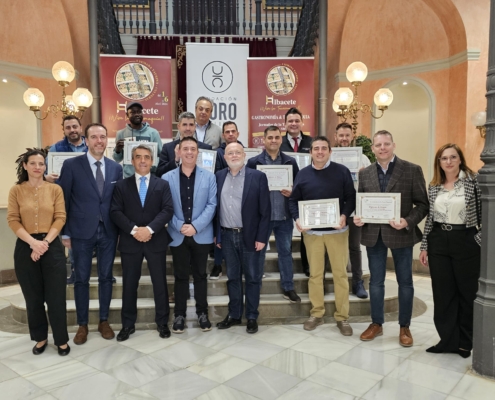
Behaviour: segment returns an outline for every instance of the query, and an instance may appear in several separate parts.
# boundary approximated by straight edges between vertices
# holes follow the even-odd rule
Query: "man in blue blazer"
[[[159,163],[156,172],[156,176],[161,177],[166,173],[178,167],[180,163],[179,146],[180,140],[185,137],[195,137],[196,123],[194,114],[187,112],[182,112],[178,118],[178,125],[179,138],[173,141],[168,143],[163,146],[159,156]],[[212,150],[212,146],[208,144],[198,141],[198,149]]]
[[[174,241],[170,244],[173,258],[175,281],[175,317],[172,329],[174,333],[184,333],[187,305],[187,297],[189,290],[189,277],[191,269],[194,279],[194,296],[196,303],[196,311],[198,318],[198,323],[202,331],[211,331],[211,324],[208,318],[207,287],[207,276],[206,269],[209,250],[213,242],[213,219],[216,211],[217,199],[216,200],[217,190],[215,176],[210,172],[195,165],[199,153],[197,140],[193,137],[185,137],[180,141],[179,148],[180,156],[182,160],[181,166],[167,173],[162,178],[169,183],[172,193],[174,212],[173,218],[168,225],[168,231]]]
[[[240,324],[243,313],[243,290],[242,273],[245,277],[245,293],[247,328],[247,333],[256,333],[258,329],[257,319],[259,315],[258,309],[263,271],[259,261],[261,251],[267,244],[269,237],[269,228],[271,216],[271,206],[267,179],[265,174],[259,171],[247,168],[244,166],[245,154],[244,149],[240,143],[230,143],[225,150],[225,157],[229,168],[217,172],[217,198],[216,245],[222,248],[226,262],[228,280],[227,285],[229,297],[229,313],[223,321],[217,324],[218,329],[227,329],[234,325]]]
[[[86,127],[85,134],[88,151],[85,155],[69,159],[64,162],[59,180],[60,185],[63,189],[66,207],[67,221],[62,232],[62,240],[65,247],[72,248],[75,266],[75,277],[74,292],[79,329],[73,340],[75,344],[83,344],[87,341],[89,313],[89,282],[91,271],[93,250],[96,249],[99,290],[100,320],[98,328],[104,339],[112,339],[115,335],[108,323],[109,310],[112,294],[112,271],[115,255],[118,231],[110,218],[110,207],[115,184],[122,179],[122,167],[114,161],[104,157],[107,141],[107,129],[99,123],[92,123]]]
[[[165,227],[172,217],[173,213],[173,204],[169,184],[150,173],[153,163],[153,155],[150,147],[144,143],[132,149],[132,164],[135,170],[135,174],[117,183],[113,196],[111,211],[111,218],[119,229],[120,236],[119,245],[119,250],[121,254],[123,273],[123,288],[121,316],[122,320],[122,329],[117,336],[117,341],[126,341],[135,330],[135,323],[137,319],[137,292],[141,275],[143,258],[146,258],[153,286],[155,305],[155,321],[161,338],[170,338],[170,331],[167,325],[169,316],[169,305],[166,275],[166,251],[170,238]]]

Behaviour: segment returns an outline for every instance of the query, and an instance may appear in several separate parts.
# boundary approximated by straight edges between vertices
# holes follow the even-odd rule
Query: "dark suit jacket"
[[[302,135],[302,139],[298,146],[298,153],[309,153],[310,147],[311,147],[311,143],[313,138],[307,135],[305,135],[301,133]],[[280,151],[285,152],[294,152],[293,148],[289,142],[288,137],[289,133],[286,133],[282,140],[282,144],[280,150]]]
[[[131,253],[142,252],[146,248],[153,252],[165,252],[171,239],[165,226],[171,219],[173,215],[173,203],[169,183],[156,177],[157,176],[151,175],[144,206],[142,206],[136,182],[135,174],[117,183],[114,193],[111,208],[111,218],[118,227],[120,236],[119,245],[119,251],[122,253]],[[131,234],[131,232],[134,226],[149,226],[154,232],[150,241],[143,243],[136,240]]]
[[[254,249],[256,241],[267,244],[269,237],[269,225],[271,218],[271,205],[268,186],[268,182],[265,174],[259,171],[248,168],[245,168],[245,178],[241,206],[243,229],[243,238],[245,246],[249,249]],[[215,229],[216,227],[216,244],[221,243],[220,209],[222,189],[229,169],[224,169],[216,173],[217,185],[217,211]]]
[[[105,182],[102,196],[100,196],[93,173],[86,154],[83,155],[69,159],[64,162],[59,179],[59,183],[63,190],[67,215],[67,221],[62,231],[62,234],[78,239],[88,239],[92,237],[96,231],[101,217],[105,226],[107,233],[116,237],[118,232],[116,227],[110,219],[110,208],[114,189],[117,182],[123,179],[123,173],[122,166],[104,156],[105,170]]]
[[[181,141],[178,139],[164,145],[159,156],[159,162],[158,166],[156,170],[156,176],[160,178],[166,173],[176,168],[175,157],[175,148],[177,144]],[[198,149],[212,150],[212,146],[208,144],[202,142],[198,142]]]
[[[371,247],[375,245],[381,230],[381,233],[383,242],[387,247],[392,249],[397,248],[410,247],[421,241],[422,235],[420,230],[417,226],[425,217],[428,213],[429,205],[427,194],[425,181],[421,167],[415,164],[400,159],[396,156],[393,171],[385,192],[396,193],[401,193],[401,218],[404,218],[408,224],[408,229],[397,230],[393,228],[388,224],[365,224],[362,228],[361,244],[365,246]],[[359,182],[358,193],[380,193],[380,188],[376,162],[359,172]]]

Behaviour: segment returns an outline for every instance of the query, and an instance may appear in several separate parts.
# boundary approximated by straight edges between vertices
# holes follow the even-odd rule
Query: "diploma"
[[[124,140],[124,148],[123,165],[132,165],[132,149],[142,144],[150,148],[152,152],[153,156],[153,166],[158,166],[157,144],[156,142],[138,141],[128,140]]]
[[[362,147],[339,147],[335,148],[332,148],[331,161],[341,164],[345,166],[350,170],[353,179],[356,183],[358,179],[358,173],[361,167],[362,167],[361,163],[362,153]]]
[[[263,150],[264,149],[258,148],[244,148],[245,155],[245,160],[244,162],[246,166],[248,160],[251,158],[255,157],[260,154]]]
[[[284,154],[294,158],[296,161],[299,168],[300,169],[301,169],[307,166],[311,165],[311,155],[308,153],[300,153],[288,152],[284,152]]]
[[[375,223],[379,224],[384,223],[388,223],[393,219],[396,223],[400,223],[400,217],[401,193],[357,193],[356,204],[356,216],[360,217],[362,222],[367,223]]]
[[[197,160],[196,165],[209,171],[213,173],[215,173],[215,167],[217,152],[213,150],[209,150],[199,149],[199,152]]]
[[[257,165],[257,169],[266,174],[268,181],[269,191],[279,191],[284,189],[291,190],[293,182],[292,165]]]
[[[48,174],[55,174],[60,175],[60,174],[64,161],[71,158],[85,154],[84,152],[49,152],[47,157],[48,167]]]
[[[299,215],[299,223],[302,229],[327,228],[329,227],[334,228],[340,226],[340,217],[339,199],[327,199],[304,201],[298,201]]]

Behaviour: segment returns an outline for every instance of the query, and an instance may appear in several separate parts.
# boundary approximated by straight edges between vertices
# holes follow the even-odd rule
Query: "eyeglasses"
[[[447,157],[446,156],[442,157],[439,158],[440,162],[445,163],[449,161],[454,162],[458,160],[460,156],[454,155],[451,156]]]

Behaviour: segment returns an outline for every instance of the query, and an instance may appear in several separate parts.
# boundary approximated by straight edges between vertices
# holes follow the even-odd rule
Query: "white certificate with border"
[[[278,191],[286,189],[291,190],[293,183],[293,169],[292,165],[257,165],[257,169],[266,174],[268,181],[269,191]]]
[[[213,173],[215,173],[215,168],[217,153],[215,150],[211,150],[199,149],[199,152],[197,160],[196,165],[209,171]]]
[[[362,147],[340,147],[332,148],[331,158],[330,156],[331,161],[341,164],[347,167],[350,171],[354,182],[358,182],[358,173],[362,166],[361,162],[362,158]]]
[[[388,224],[392,220],[399,224],[400,220],[401,193],[357,193],[356,200],[356,210],[355,215],[360,217],[362,222],[367,223],[375,223],[380,224],[384,223]]]
[[[255,157],[260,154],[262,153],[263,149],[259,148],[244,148],[244,151],[246,155],[245,158],[245,165],[246,165],[249,159]]]
[[[84,152],[49,152],[47,158],[48,165],[48,169],[47,174],[55,174],[60,175],[60,174],[64,161],[68,159],[85,154]]]
[[[298,201],[299,215],[299,223],[302,229],[328,228],[340,227],[340,215],[339,198],[327,199],[303,201]]]
[[[299,168],[300,169],[301,169],[307,166],[311,165],[311,155],[308,153],[304,153],[286,152],[282,152],[285,154],[295,159]]]
[[[124,140],[124,150],[123,165],[132,165],[132,149],[137,146],[141,144],[145,145],[151,148],[153,156],[153,166],[158,166],[157,143],[155,142],[140,141]]]

